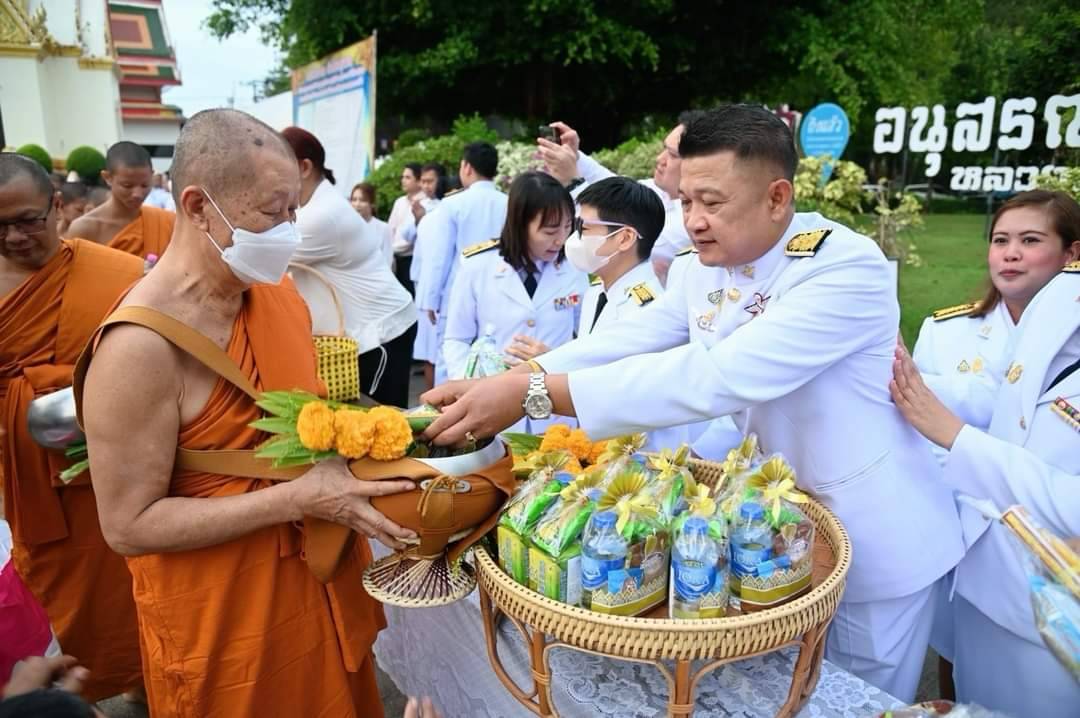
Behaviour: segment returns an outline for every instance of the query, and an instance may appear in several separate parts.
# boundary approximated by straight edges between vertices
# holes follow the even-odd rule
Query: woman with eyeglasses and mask
[[[564,246],[573,226],[575,214],[573,202],[568,192],[552,176],[539,172],[527,172],[518,176],[510,186],[506,221],[499,238],[467,248],[450,297],[443,349],[450,379],[465,378],[471,343],[489,332],[509,364],[518,364],[572,340],[580,320],[582,299],[589,285],[588,274],[573,267],[565,258]],[[557,416],[527,425],[524,419],[513,430],[541,431]]]
[[[964,385],[976,381],[970,355],[966,372],[959,370],[950,378],[927,374],[928,353],[919,358],[920,338],[915,360],[898,346],[891,391],[895,403],[907,420],[944,453],[944,481],[957,492],[967,552],[955,569],[953,602],[939,607],[931,643],[944,656],[952,660],[957,699],[1022,718],[1075,716],[1080,703],[1080,686],[1048,650],[1036,628],[1025,569],[1006,527],[985,517],[971,501],[988,502],[999,512],[1019,503],[1040,523],[1064,539],[1080,535],[1080,261],[1080,205],[1065,193],[1037,190],[1016,195],[998,210],[991,225],[989,259],[992,286],[987,297],[969,312],[969,318],[929,325],[969,330],[952,337],[953,351],[971,351],[973,345],[993,346],[981,334],[984,325],[1009,336],[987,361],[985,396],[973,404]],[[935,352],[945,352],[949,343],[939,336]]]

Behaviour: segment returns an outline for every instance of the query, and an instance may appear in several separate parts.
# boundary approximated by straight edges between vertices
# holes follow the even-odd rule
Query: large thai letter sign
[[[941,169],[942,153],[947,147],[956,152],[975,152],[1023,150],[1030,148],[1035,140],[1037,101],[1033,97],[1007,99],[999,104],[996,98],[988,97],[979,102],[963,102],[955,108],[951,130],[947,123],[947,111],[943,105],[913,107],[909,112],[903,107],[882,107],[876,111],[873,147],[876,154],[895,154],[907,150],[925,155],[927,178],[937,177]],[[950,189],[957,191],[1008,192],[1030,189],[1037,174],[1064,170],[1051,164],[1042,166],[998,167],[969,166],[951,168]],[[1048,149],[1080,147],[1080,93],[1070,96],[1056,95],[1049,98],[1043,106],[1042,117],[1046,124],[1044,143]],[[1073,118],[1064,127],[1070,108]]]

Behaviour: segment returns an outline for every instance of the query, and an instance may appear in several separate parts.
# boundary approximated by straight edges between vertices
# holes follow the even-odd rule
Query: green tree
[[[23,155],[32,159],[42,166],[46,171],[51,173],[53,170],[51,154],[44,148],[36,144],[31,143],[18,147],[15,153]]]
[[[639,126],[652,114],[667,128],[679,111],[693,105],[753,96],[764,79],[791,63],[774,52],[790,3],[769,2],[748,3],[692,2],[688,0],[534,0],[477,1],[466,5],[448,0],[410,0],[406,2],[290,0],[215,0],[215,12],[206,23],[212,33],[222,38],[254,26],[283,51],[286,66],[296,68],[378,31],[378,125],[382,131],[427,124],[446,130],[452,117],[471,112],[528,120],[529,125],[559,117],[580,129],[589,149],[611,145],[622,138],[621,127]]]

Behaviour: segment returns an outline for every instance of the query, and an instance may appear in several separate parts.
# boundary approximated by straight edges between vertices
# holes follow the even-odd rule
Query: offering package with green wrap
[[[594,472],[591,476],[587,474],[581,476],[564,488],[558,501],[552,505],[538,524],[533,536],[533,544],[529,550],[529,587],[549,598],[573,605],[580,605],[582,593],[581,588],[581,548],[580,537],[603,492],[591,485],[599,481],[599,472]]]
[[[669,588],[669,617],[681,619],[715,618],[726,615],[730,590],[729,551],[726,521],[712,497],[710,488],[703,484],[696,484],[690,476],[685,511],[675,519],[672,526],[671,582]]]
[[[614,478],[599,501],[582,539],[582,606],[598,612],[628,616],[640,615],[663,603],[667,595],[670,552],[670,534],[659,518],[659,509],[647,491],[648,479],[645,473],[629,468]],[[620,545],[612,545],[611,537],[619,538]]]
[[[645,489],[646,494],[655,502],[659,510],[659,520],[665,525],[670,525],[677,515],[686,509],[686,496],[687,487],[695,483],[688,466],[690,447],[684,443],[678,450],[663,449],[660,454],[650,457],[649,466],[655,473],[655,479]]]
[[[528,564],[528,536],[549,506],[556,501],[560,492],[572,479],[572,475],[558,472],[569,460],[569,455],[561,450],[539,456],[534,460],[531,474],[510,500],[500,518],[497,533],[499,552],[499,562],[504,571],[520,583],[527,584],[529,575]]]
[[[598,487],[606,491],[613,481],[621,474],[628,469],[637,471],[644,476],[648,473],[645,467],[647,459],[643,454],[639,453],[647,438],[645,434],[635,434],[611,439],[608,443],[604,452],[599,455],[596,466],[603,471]]]
[[[746,475],[741,491],[729,497],[728,501],[734,508],[730,521],[731,591],[745,613],[790,601],[810,588],[814,531],[813,524],[797,506],[808,501],[808,497],[797,489],[794,471],[781,456],[775,455]],[[726,504],[720,511],[725,514],[729,509]]]

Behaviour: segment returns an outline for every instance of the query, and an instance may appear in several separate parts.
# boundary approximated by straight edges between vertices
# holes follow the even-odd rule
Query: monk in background
[[[48,174],[34,162],[14,153],[1,153],[0,158],[0,438],[0,480],[3,490],[3,509],[13,534],[13,559],[16,570],[45,609],[63,650],[76,656],[91,671],[83,694],[91,702],[141,687],[141,665],[131,578],[123,559],[107,546],[101,532],[90,477],[87,472],[65,485],[57,477],[70,464],[61,451],[46,450],[35,443],[27,430],[27,409],[34,398],[71,385],[74,363],[96,328],[125,290],[142,276],[143,263],[135,257],[83,240],[60,240],[57,230],[58,204]]]
[[[60,236],[64,236],[73,221],[87,213],[93,207],[88,203],[89,188],[82,182],[65,181],[59,190],[58,221],[58,231]]]
[[[156,718],[236,718],[268,716],[381,717],[371,646],[384,623],[381,607],[363,591],[361,575],[371,557],[366,535],[396,547],[413,533],[392,523],[370,505],[369,497],[413,489],[410,481],[356,481],[341,460],[321,462],[293,481],[275,482],[192,467],[183,451],[252,450],[268,437],[248,425],[262,414],[247,391],[290,390],[325,391],[318,377],[308,308],[289,280],[282,281],[299,237],[293,225],[300,187],[297,162],[285,140],[268,126],[237,110],[208,110],[188,119],[174,148],[173,190],[178,212],[174,240],[157,265],[123,300],[120,311],[142,308],[143,321],[107,325],[100,334],[79,395],[103,532],[111,547],[129,558],[138,613],[150,714]],[[306,534],[297,525],[305,516],[345,525],[359,533],[331,582],[317,582],[301,556]],[[238,376],[224,382],[214,370],[162,337],[171,320],[199,333]]]
[[[162,256],[171,238],[175,221],[175,213],[143,204],[151,189],[153,170],[149,153],[142,147],[132,142],[122,141],[111,146],[106,155],[106,168],[100,175],[111,191],[108,200],[73,222],[64,237],[90,240],[144,258],[149,254]]]

